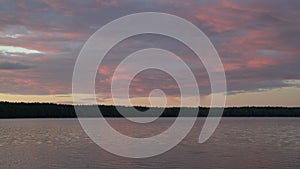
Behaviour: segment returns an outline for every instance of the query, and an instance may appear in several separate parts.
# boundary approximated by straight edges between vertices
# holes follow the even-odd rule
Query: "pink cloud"
[[[54,0],[44,0],[42,1],[51,7],[55,9],[63,9],[68,8],[71,6],[67,4],[66,1]]]
[[[267,88],[274,87],[273,80],[277,80],[279,86],[285,85],[280,82],[290,77],[295,79],[299,77],[299,38],[298,32],[300,27],[299,16],[299,8],[296,1],[294,5],[286,5],[282,8],[283,1],[233,1],[226,0],[208,1],[196,1],[192,0],[182,1],[177,0],[173,1],[167,0],[138,2],[112,1],[72,1],[44,0],[43,3],[33,1],[31,6],[21,2],[16,3],[12,1],[6,2],[11,4],[1,8],[2,14],[0,32],[12,31],[12,26],[18,30],[18,26],[25,27],[29,32],[17,38],[0,37],[0,45],[15,46],[43,52],[42,56],[25,55],[18,58],[14,55],[0,56],[11,62],[18,62],[33,65],[33,69],[23,70],[1,70],[1,83],[0,88],[2,92],[35,93],[69,93],[71,86],[72,68],[81,44],[98,28],[118,17],[136,12],[151,11],[160,11],[178,15],[191,21],[207,34],[217,49],[223,62],[228,79],[230,90],[254,90],[262,87],[257,84],[250,84],[251,80],[263,79],[263,87]],[[134,78],[132,85],[133,94],[146,96],[153,87],[165,89],[169,95],[175,94],[178,87],[170,82],[165,82],[168,78],[159,74],[151,73],[143,77]],[[97,90],[105,94],[109,93],[112,76],[118,58],[114,57],[98,69],[99,76]],[[209,83],[207,79],[207,74],[201,63],[175,46],[170,45],[170,49],[178,50],[182,59],[190,65],[192,65],[199,82],[199,88],[209,88]],[[145,41],[137,41],[132,45],[121,45],[121,51],[138,49]],[[129,78],[126,74],[121,74],[115,79],[120,82]],[[150,46],[156,43],[164,48],[162,41],[158,42],[145,39]],[[267,55],[258,51],[274,51]],[[7,32],[13,34],[15,32]]]
[[[101,2],[100,0],[100,5],[103,6],[104,6],[119,7],[120,5],[118,1],[114,0],[102,0]]]
[[[110,70],[112,69],[108,66],[110,65],[101,65],[99,69],[98,68],[98,73],[106,76],[109,76],[111,74]]]
[[[244,4],[245,5],[241,5],[237,3],[233,3],[235,2],[231,0],[221,0],[221,3],[223,7],[232,9],[241,11],[245,11],[262,12],[269,12],[270,10],[262,5],[255,5],[255,3],[250,4],[252,3],[250,2],[251,3],[244,2]],[[241,3],[242,4],[243,4],[243,2]]]
[[[226,63],[228,64],[224,64],[224,70],[227,72],[238,70],[242,68],[241,64],[237,63]]]
[[[265,68],[266,67],[278,64],[274,59],[268,58],[256,58],[249,60],[247,63],[247,67],[255,69]]]

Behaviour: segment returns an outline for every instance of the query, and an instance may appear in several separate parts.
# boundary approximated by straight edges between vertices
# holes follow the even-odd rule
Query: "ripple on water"
[[[190,134],[176,147],[168,152],[153,158],[143,159],[130,159],[118,157],[107,152],[100,148],[90,140],[81,128],[77,120],[73,119],[57,120],[42,119],[36,120],[0,120],[0,163],[1,167],[14,169],[19,168],[110,168],[120,168],[124,169],[139,168],[237,168],[244,168],[248,169],[257,168],[300,168],[300,119],[245,119],[239,118],[235,119],[229,118],[222,120],[219,126],[211,138],[203,144],[198,144],[198,137],[202,127],[203,119],[199,119]],[[154,134],[160,129],[165,129],[167,125],[172,124],[172,120],[165,119],[162,123],[156,123],[154,128],[150,127],[138,127],[129,125],[122,119],[115,119],[111,122],[117,127],[124,128],[124,132],[135,132],[131,135],[138,136],[144,136]]]

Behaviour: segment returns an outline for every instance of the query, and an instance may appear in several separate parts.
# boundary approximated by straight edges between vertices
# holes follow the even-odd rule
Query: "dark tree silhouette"
[[[0,118],[73,118],[77,117],[75,111],[74,106],[70,105],[57,104],[49,103],[18,103],[0,102]],[[282,107],[230,107],[224,109],[223,117],[228,117],[300,117],[300,108],[296,107],[294,108]],[[117,110],[115,106],[109,106],[99,105],[98,107],[101,111],[103,117],[123,117]],[[177,117],[179,112],[180,108],[176,107],[171,108],[166,108],[162,113],[161,117]],[[86,111],[90,105],[75,105],[82,110],[81,116],[86,117],[97,117],[100,115],[93,112]],[[206,117],[208,114],[210,108],[200,107],[198,113],[198,117]],[[141,111],[141,117],[149,117],[153,115],[142,113],[148,109],[147,107],[134,107]],[[196,108],[183,108],[183,112],[184,116],[189,116],[189,111]],[[122,106],[117,107],[123,111],[130,111],[128,107]],[[156,108],[158,111],[163,108]]]

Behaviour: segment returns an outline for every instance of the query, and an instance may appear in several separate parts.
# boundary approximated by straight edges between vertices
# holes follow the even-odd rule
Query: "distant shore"
[[[49,103],[20,103],[0,102],[0,118],[4,119],[9,118],[76,118],[77,116],[73,105],[68,105]],[[223,117],[300,117],[300,107],[228,107],[224,108]],[[116,118],[121,118],[123,117],[116,108],[115,106],[97,105],[101,111],[103,117]],[[154,108],[158,111],[162,111],[161,117],[177,117],[180,109],[179,107],[174,107],[170,108]],[[79,117],[99,117],[99,113],[87,111],[91,108],[91,105],[75,105],[82,110]],[[137,116],[131,116],[132,117],[153,117],[153,114],[147,114],[145,111],[149,109],[148,107],[134,107],[142,112]],[[203,107],[199,107],[198,110],[198,117],[207,117],[210,108]],[[191,108],[185,107],[186,108],[181,108],[183,117],[191,117],[190,112],[198,108]],[[127,111],[130,116],[130,114],[130,109],[133,107],[117,106],[117,107],[123,111]],[[211,108],[214,109],[221,109],[219,108]]]

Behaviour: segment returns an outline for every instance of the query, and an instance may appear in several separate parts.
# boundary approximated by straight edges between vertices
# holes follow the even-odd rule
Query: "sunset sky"
[[[89,37],[97,30],[109,22],[122,16],[139,12],[163,12],[179,16],[191,22],[201,29],[209,38],[218,52],[225,69],[228,91],[226,106],[243,106],[247,105],[268,106],[300,106],[300,0],[185,0],[153,0],[91,1],[32,0],[22,1],[0,0],[1,4],[0,9],[0,101],[5,101],[72,103],[72,76],[75,62],[82,47]],[[99,68],[96,83],[96,90],[99,104],[112,104],[110,92],[110,82],[114,70],[120,61],[133,52],[146,48],[160,48],[168,50],[176,54],[189,65],[196,77],[201,96],[190,95],[190,99],[201,97],[201,105],[208,106],[210,101],[210,86],[207,73],[200,60],[198,60],[194,53],[183,44],[168,37],[148,34],[131,37],[123,41],[115,46],[108,54]],[[158,70],[149,70],[141,73],[133,79],[130,90],[132,102],[137,105],[148,105],[148,96],[151,90],[158,88],[162,89],[168,97],[169,107],[178,105],[179,90],[177,85],[171,76]],[[90,98],[86,98],[83,93],[82,100],[86,104]]]

